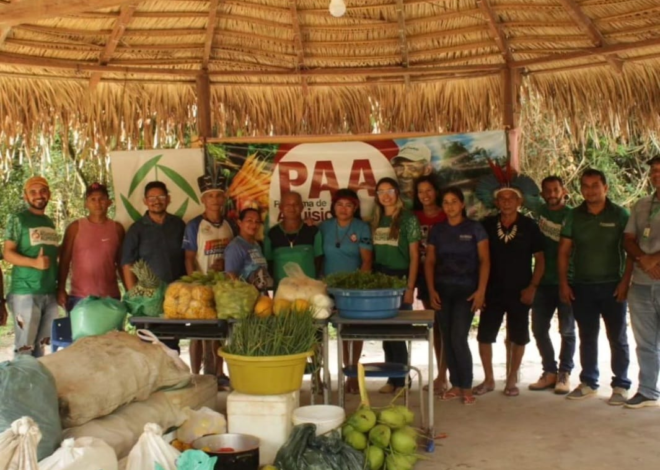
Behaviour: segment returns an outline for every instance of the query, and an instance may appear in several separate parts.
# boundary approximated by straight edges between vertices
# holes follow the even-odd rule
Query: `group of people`
[[[260,238],[262,219],[258,209],[242,209],[236,222],[224,219],[225,193],[203,177],[198,180],[205,212],[187,223],[166,211],[171,200],[164,182],[148,182],[144,191],[145,215],[126,231],[107,216],[111,203],[106,186],[95,184],[86,189],[86,205],[89,215],[68,226],[61,247],[52,222],[44,213],[50,197],[48,182],[39,176],[28,179],[23,190],[28,209],[11,217],[6,232],[3,257],[14,266],[8,301],[15,320],[16,353],[42,354],[59,305],[69,310],[86,295],[119,297],[118,281],[130,290],[137,282],[130,266],[142,258],[165,284],[196,271],[218,271],[249,282],[263,292],[274,289],[286,274],[283,266],[293,261],[310,277],[318,278],[341,271],[374,271],[406,279],[401,309],[412,309],[416,294],[426,308],[437,311],[436,353],[439,372],[433,386],[444,400],[459,398],[466,404],[474,404],[476,397],[496,389],[491,353],[506,314],[507,374],[504,393],[511,397],[519,395],[518,372],[530,336],[529,315],[531,309],[532,331],[542,359],[543,373],[530,390],[552,389],[572,400],[594,396],[599,386],[598,349],[600,318],[604,320],[612,355],[613,391],[608,403],[636,408],[657,404],[660,363],[660,304],[656,287],[660,286],[660,157],[650,161],[654,195],[637,201],[631,214],[608,199],[606,175],[594,168],[584,171],[579,182],[584,202],[573,210],[565,205],[567,192],[561,179],[553,175],[543,180],[541,194],[545,202],[528,217],[520,212],[526,195],[514,185],[502,185],[493,194],[497,213],[479,222],[467,218],[464,194],[458,186],[439,190],[433,177],[427,174],[415,180],[413,210],[406,209],[397,179],[383,177],[375,187],[375,210],[369,224],[361,219],[359,195],[349,189],[339,189],[332,195],[331,218],[316,226],[303,219],[303,198],[294,191],[281,196],[281,219]],[[229,384],[213,342],[191,343],[192,372],[216,373],[221,387]],[[628,398],[627,300],[628,296],[640,367],[639,392]],[[473,367],[468,338],[475,314],[481,312],[477,337],[484,374],[484,381],[473,388]],[[407,364],[408,353],[405,342],[384,342],[385,361]],[[575,323],[578,327],[582,370],[577,387],[571,391],[569,381],[577,345]],[[549,333],[555,310],[558,314],[561,344],[557,358]],[[352,342],[343,356],[352,366],[360,359],[362,344]],[[391,394],[406,385],[403,379],[391,378],[379,391]],[[345,386],[349,393],[357,392],[357,381],[349,378]],[[6,317],[3,299],[0,312]]]

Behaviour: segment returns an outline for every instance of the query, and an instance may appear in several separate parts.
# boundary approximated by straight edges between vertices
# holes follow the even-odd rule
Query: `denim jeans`
[[[385,362],[408,365],[408,351],[406,342],[402,341],[383,341],[383,348],[385,355]],[[390,377],[387,382],[387,383],[397,387],[403,387],[405,384],[405,378],[394,378]],[[413,310],[413,305],[402,303],[399,310]]]
[[[472,295],[475,289],[461,286],[440,286],[438,291],[441,301],[441,308],[437,313],[443,340],[443,347],[450,376],[450,381],[453,387],[464,389],[471,389],[473,380],[473,368],[472,357],[468,341],[468,337],[474,314],[471,309],[473,303],[466,299]]]
[[[48,344],[51,336],[52,323],[58,316],[58,305],[55,295],[24,295],[10,294],[7,299],[9,307],[14,317],[15,345],[15,354],[27,354],[38,358],[44,355],[44,346]]]
[[[629,364],[629,348],[627,338],[626,311],[626,302],[619,302],[615,299],[614,295],[618,282],[593,284],[576,284],[573,288],[575,299],[573,303],[574,316],[579,328],[580,346],[580,354],[582,369],[580,376],[581,382],[595,389],[598,388],[599,373],[598,362],[598,346],[600,319],[602,314],[611,351],[611,367],[613,375],[611,386],[630,389],[631,383],[627,376]]]
[[[561,302],[559,298],[559,288],[555,285],[541,285],[537,290],[532,309],[532,330],[542,361],[544,372],[555,374],[559,371],[570,373],[575,365],[573,360],[576,347],[576,341],[575,322],[571,305]],[[561,344],[559,356],[559,368],[556,360],[555,351],[549,333],[551,322],[556,310],[558,314],[559,330],[561,337]]]
[[[650,399],[660,399],[660,390],[658,383],[660,368],[660,285],[647,285],[633,284],[630,290],[629,297],[632,327],[637,345],[636,349],[639,365],[639,393]]]

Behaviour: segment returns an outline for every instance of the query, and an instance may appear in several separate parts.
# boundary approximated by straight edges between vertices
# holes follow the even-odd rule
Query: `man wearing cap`
[[[79,301],[88,296],[120,298],[117,275],[121,275],[121,249],[125,233],[122,225],[108,218],[108,210],[112,203],[106,186],[99,183],[94,183],[86,189],[85,206],[88,212],[88,216],[72,222],[66,230],[60,254],[57,298],[59,305],[70,312]],[[71,270],[71,294],[67,296],[66,281]]]
[[[391,162],[396,174],[399,183],[402,199],[407,208],[411,209],[415,199],[414,188],[415,180],[423,176],[428,175],[432,172],[431,161],[431,151],[424,143],[413,142],[405,145],[401,148],[398,154]]]
[[[529,329],[529,311],[532,304],[545,267],[543,236],[534,220],[518,212],[523,202],[523,192],[514,186],[503,186],[495,191],[495,204],[500,214],[486,218],[482,223],[489,237],[491,267],[484,309],[481,314],[477,337],[485,378],[473,391],[475,395],[482,395],[495,389],[495,383],[492,360],[492,344],[495,343],[505,314],[507,318],[507,346],[509,350],[507,377],[504,394],[510,397],[519,396],[519,390],[517,386],[518,373],[526,345],[530,340]],[[532,272],[532,261],[535,265]]]
[[[49,184],[45,178],[36,176],[28,179],[24,186],[24,198],[28,206],[26,210],[9,217],[6,230],[4,250],[4,259],[13,265],[12,278],[8,299],[9,308],[14,316],[15,342],[15,354],[30,354],[35,357],[41,357],[44,353],[44,348],[50,341],[52,322],[58,315],[58,308],[56,299],[57,273],[58,237],[52,220],[44,213],[50,198]]]
[[[141,259],[145,261],[153,272],[164,282],[168,284],[178,279],[186,274],[182,245],[185,228],[185,224],[181,218],[166,211],[170,203],[170,198],[166,185],[159,181],[152,181],[145,186],[144,195],[144,204],[148,207],[143,217],[132,225],[127,231],[122,248],[122,266],[126,288],[130,291],[138,282],[131,270],[132,264]]]
[[[632,327],[636,342],[639,367],[639,387],[637,393],[625,403],[625,407],[634,409],[646,407],[657,406],[660,398],[660,389],[658,382],[660,371],[660,166],[660,157],[655,157],[649,161],[650,169],[650,181],[655,190],[653,194],[639,200],[632,209],[624,234],[624,246],[629,256],[636,260],[629,297]]]
[[[191,220],[186,226],[182,247],[185,251],[185,265],[187,274],[191,275],[195,271],[206,273],[210,271],[224,272],[224,251],[230,241],[234,238],[236,231],[223,216],[223,212],[225,201],[225,194],[223,188],[223,181],[214,181],[209,175],[198,178],[198,182],[202,203],[205,209],[204,213]],[[223,360],[215,353],[220,345],[218,341],[205,340],[207,341],[193,340],[190,345],[191,369],[194,374],[198,374],[203,363],[204,374],[217,374],[219,386],[223,387],[228,385],[228,381],[223,372]]]
[[[629,351],[627,338],[626,301],[633,266],[631,258],[627,260],[623,246],[624,230],[630,217],[625,209],[611,202],[607,197],[608,188],[605,173],[594,169],[587,169],[581,174],[580,183],[584,202],[569,212],[563,223],[558,254],[558,270],[561,300],[572,305],[579,332],[581,366],[580,385],[567,395],[568,399],[577,400],[596,396],[599,385],[598,352],[598,343],[601,315],[604,322],[611,351],[611,366],[614,377],[611,382],[612,394],[608,402],[611,405],[624,405],[631,383],[627,376],[629,364]],[[569,264],[573,261],[573,280],[569,283]]]

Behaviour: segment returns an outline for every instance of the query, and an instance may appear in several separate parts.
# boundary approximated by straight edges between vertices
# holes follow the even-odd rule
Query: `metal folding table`
[[[428,414],[427,432],[431,444],[434,438],[434,403],[433,380],[434,349],[433,330],[435,319],[435,312],[431,310],[417,310],[415,311],[399,311],[396,317],[385,319],[369,319],[361,320],[344,318],[336,314],[330,318],[330,322],[337,327],[338,378],[339,406],[344,407],[345,403],[344,389],[343,356],[343,342],[364,341],[406,341],[409,349],[409,366],[412,349],[410,344],[414,341],[428,341],[428,400],[427,404]],[[433,445],[426,447],[432,452]]]

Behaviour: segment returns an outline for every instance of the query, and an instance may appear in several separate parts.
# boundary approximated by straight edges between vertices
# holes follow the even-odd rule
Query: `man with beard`
[[[47,179],[37,176],[27,180],[24,186],[24,198],[28,205],[27,209],[10,217],[7,224],[4,249],[4,259],[13,265],[12,278],[8,299],[9,306],[14,318],[15,342],[15,354],[26,354],[41,358],[44,353],[44,346],[50,343],[52,321],[58,316],[58,307],[56,298],[57,274],[58,237],[52,220],[44,212],[51,196]]]
[[[559,298],[559,282],[557,270],[557,257],[562,223],[571,209],[565,205],[566,190],[561,179],[557,176],[548,176],[542,181],[541,194],[546,203],[537,212],[539,227],[544,237],[545,270],[535,297],[532,309],[532,329],[542,361],[543,373],[537,382],[529,385],[529,389],[535,391],[554,389],[555,394],[567,394],[570,390],[569,377],[573,367],[573,358],[576,346],[575,322],[570,304],[562,302]],[[561,344],[558,366],[552,342],[549,333],[551,322],[556,310],[558,315]],[[569,272],[569,280],[572,273]]]
[[[398,154],[391,162],[396,174],[400,189],[400,194],[406,208],[412,209],[416,196],[415,193],[415,181],[422,176],[430,175],[432,171],[431,160],[431,151],[424,143],[413,142],[405,145],[401,148]]]

